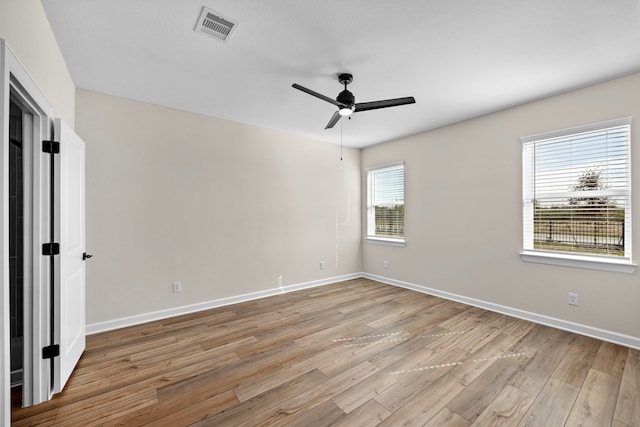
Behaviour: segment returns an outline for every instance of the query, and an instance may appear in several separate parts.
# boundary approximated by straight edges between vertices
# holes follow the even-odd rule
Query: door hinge
[[[46,256],[58,255],[60,250],[59,247],[59,243],[46,243],[42,245],[42,254]]]
[[[59,345],[55,344],[56,345],[51,345],[43,348],[42,351],[42,358],[45,359],[52,359],[55,357],[59,356],[60,352],[60,348]]]
[[[45,140],[44,139],[42,149],[44,153],[47,153],[56,154],[60,152],[60,143],[55,141],[51,141]]]

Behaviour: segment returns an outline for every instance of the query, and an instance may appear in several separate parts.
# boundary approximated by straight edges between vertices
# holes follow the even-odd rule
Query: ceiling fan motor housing
[[[346,89],[339,93],[339,94],[336,99],[337,102],[345,105],[351,107],[355,104],[355,98],[353,94],[349,91]]]

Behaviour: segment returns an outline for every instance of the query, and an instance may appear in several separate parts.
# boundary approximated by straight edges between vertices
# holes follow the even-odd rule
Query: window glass
[[[369,238],[375,238],[399,241],[404,241],[404,162],[387,165],[368,169],[368,204],[367,209],[368,215],[367,226]]]

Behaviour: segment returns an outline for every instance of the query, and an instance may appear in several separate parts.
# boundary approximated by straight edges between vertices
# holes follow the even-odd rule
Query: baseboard
[[[291,285],[230,297],[224,298],[188,305],[122,318],[108,321],[95,323],[86,325],[85,332],[89,335],[141,324],[205,310],[253,300],[296,291],[363,277],[363,273],[353,273],[345,275]]]
[[[230,297],[148,313],[86,325],[86,334],[88,335],[140,324],[219,307],[320,286],[363,277],[383,283],[439,297],[537,323],[636,349],[640,349],[640,338],[635,337],[538,314],[473,298],[468,297],[377,275],[366,273],[354,273],[345,275],[291,285]]]
[[[363,273],[363,277],[387,284],[404,288],[458,302],[529,321],[582,335],[625,346],[636,349],[640,349],[640,338],[618,333],[564,320],[538,314],[481,300],[475,299],[427,287],[367,273]]]

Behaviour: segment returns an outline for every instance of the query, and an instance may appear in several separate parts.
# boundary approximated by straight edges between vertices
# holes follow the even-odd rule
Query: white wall
[[[95,256],[87,264],[87,321],[89,325],[197,303],[278,288],[280,275],[285,286],[361,272],[360,209],[360,150],[347,149],[341,162],[339,146],[291,136],[286,134],[81,90],[77,90],[77,133],[86,141],[87,251]],[[182,281],[183,294],[172,294],[172,281]],[[326,269],[320,270],[319,261],[325,261]]]
[[[406,248],[399,248],[363,243],[363,270],[371,274],[541,315],[602,329],[640,339],[640,283],[637,274],[614,273],[521,262],[518,254],[522,247],[522,180],[520,137],[626,116],[633,116],[636,122],[632,125],[633,222],[634,259],[637,263],[640,248],[640,152],[635,146],[640,140],[640,73],[414,136],[364,149],[362,160],[363,190],[366,185],[363,172],[369,166],[405,159],[406,183]],[[567,292],[580,293],[580,307],[567,305]],[[383,269],[383,260],[389,260],[389,269]]]
[[[75,87],[52,31],[40,0],[0,0],[0,38],[5,39],[15,55],[20,61],[54,109],[55,113],[73,128],[75,121]]]

